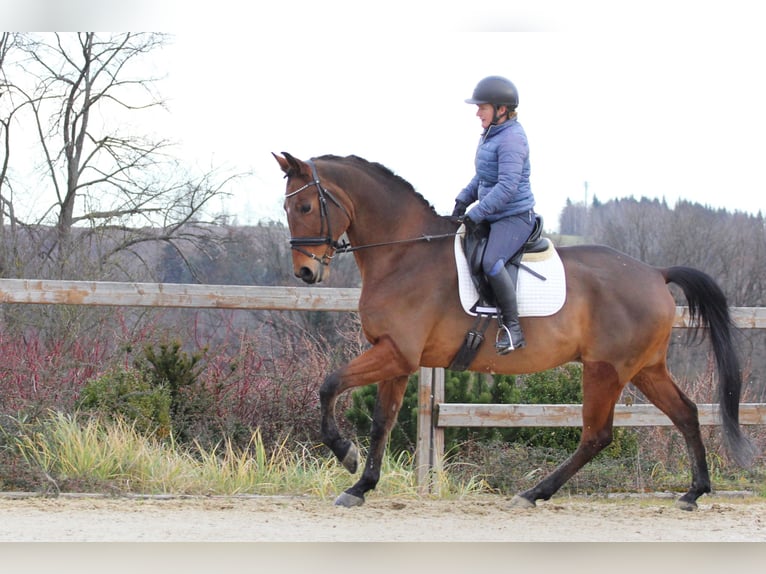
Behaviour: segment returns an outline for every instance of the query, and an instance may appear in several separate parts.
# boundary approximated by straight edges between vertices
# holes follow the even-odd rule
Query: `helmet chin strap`
[[[497,125],[501,117],[505,116],[506,120],[510,117],[511,112],[509,111],[507,105],[505,114],[501,115],[498,112],[500,105],[493,105],[494,113],[493,118],[490,125]]]

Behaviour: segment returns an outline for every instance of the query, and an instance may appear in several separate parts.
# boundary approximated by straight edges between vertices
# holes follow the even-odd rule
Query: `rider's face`
[[[481,122],[482,128],[486,129],[490,126],[495,116],[495,110],[493,105],[488,103],[483,104],[478,104],[477,109],[476,116],[480,118]],[[498,112],[503,118],[497,121],[501,124],[505,119],[506,106],[499,106]]]

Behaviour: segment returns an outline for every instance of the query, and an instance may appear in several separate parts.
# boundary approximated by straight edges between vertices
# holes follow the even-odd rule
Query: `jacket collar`
[[[490,136],[499,133],[507,128],[512,124],[517,122],[517,118],[512,118],[507,120],[501,124],[492,124],[488,126],[481,136],[482,140],[484,140]]]

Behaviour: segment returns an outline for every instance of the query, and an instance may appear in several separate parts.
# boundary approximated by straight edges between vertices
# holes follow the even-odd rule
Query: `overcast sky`
[[[714,207],[755,213],[764,207],[766,140],[766,76],[762,72],[766,41],[736,1],[711,9],[711,3],[663,2],[661,11],[616,10],[613,3],[596,2],[592,16],[575,11],[572,5],[542,1],[534,6],[560,8],[543,16],[517,2],[488,2],[462,13],[438,4],[442,25],[435,28],[417,25],[428,20],[428,7],[413,3],[405,16],[396,16],[393,8],[368,8],[368,16],[359,15],[361,3],[339,3],[357,9],[352,18],[340,12],[331,18],[319,8],[326,3],[282,3],[283,8],[220,1],[211,6],[239,5],[225,14],[191,8],[177,21],[158,8],[154,13],[175,39],[154,64],[168,74],[160,90],[169,100],[168,136],[180,142],[179,154],[202,165],[222,164],[236,171],[252,170],[253,176],[241,181],[226,208],[244,222],[280,217],[284,181],[271,153],[285,151],[302,158],[325,154],[353,154],[384,164],[414,185],[442,214],[451,212],[455,196],[473,175],[473,157],[481,128],[473,105],[463,103],[479,79],[490,74],[504,75],[515,83],[520,93],[519,120],[526,130],[531,148],[532,188],[547,229],[555,229],[564,202],[625,197],[666,199],[672,207],[680,197]],[[224,27],[204,26],[213,15],[228,24]],[[619,23],[617,30],[596,23],[603,17]]]

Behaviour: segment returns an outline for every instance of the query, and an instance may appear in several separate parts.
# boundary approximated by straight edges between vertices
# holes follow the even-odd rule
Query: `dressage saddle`
[[[474,226],[471,232],[467,230],[462,240],[472,279],[480,296],[480,305],[485,306],[495,306],[496,302],[491,288],[482,270],[482,262],[487,245],[490,228],[488,222],[482,222]],[[548,241],[542,237],[543,225],[542,215],[535,214],[535,220],[532,232],[527,240],[519,250],[508,258],[506,268],[512,280],[516,283],[520,261],[525,253],[537,253],[545,251],[548,247]]]

